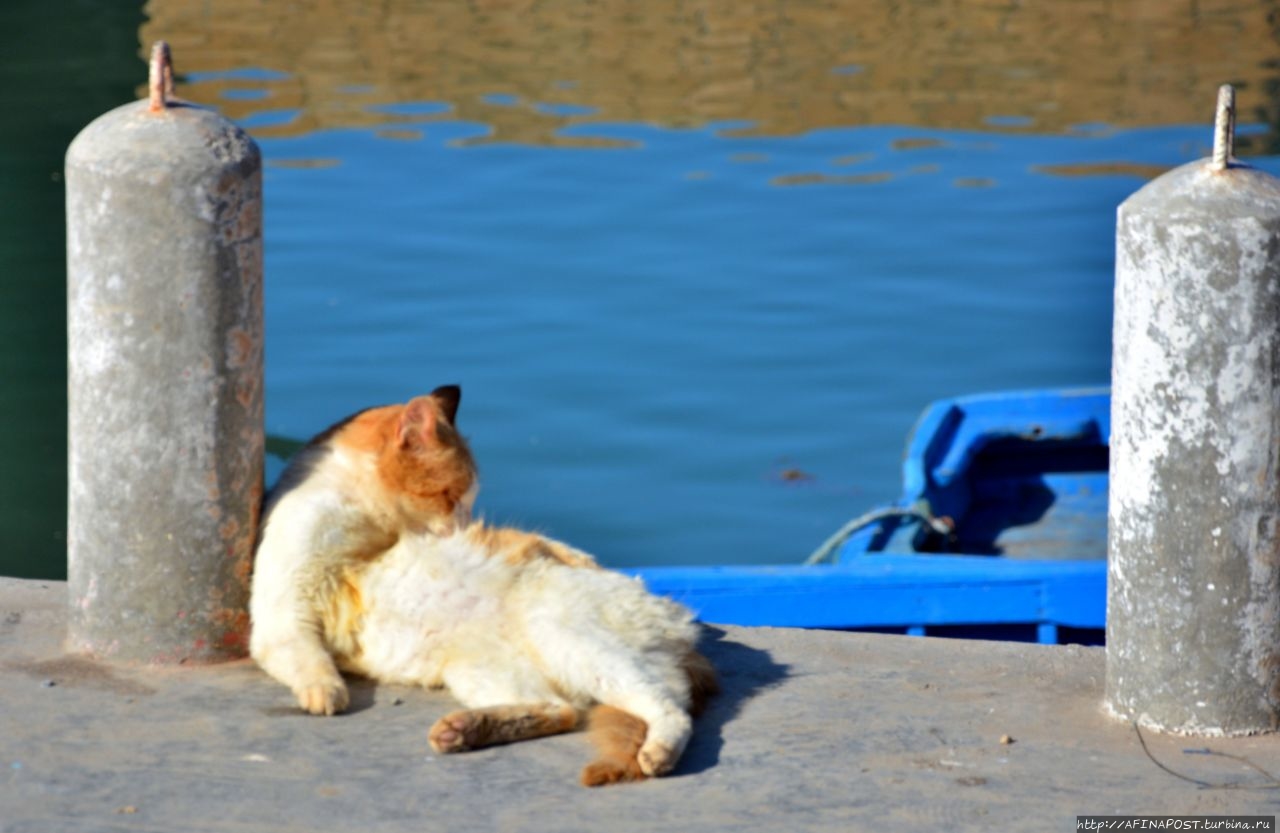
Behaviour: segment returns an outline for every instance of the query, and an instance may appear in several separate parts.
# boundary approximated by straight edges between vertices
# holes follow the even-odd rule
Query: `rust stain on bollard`
[[[229,331],[227,338],[227,363],[229,368],[240,368],[261,352],[261,346],[256,343],[251,334],[242,328],[234,327]]]

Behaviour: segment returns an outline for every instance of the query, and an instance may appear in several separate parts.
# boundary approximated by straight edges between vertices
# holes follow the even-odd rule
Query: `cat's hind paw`
[[[646,776],[634,759],[628,762],[621,762],[613,760],[600,760],[585,766],[580,775],[581,784],[588,787],[593,787],[611,784],[645,780]]]
[[[305,711],[314,715],[320,715],[331,716],[346,709],[349,704],[349,695],[347,687],[341,679],[324,683],[319,683],[301,687],[295,690],[299,705]]]
[[[429,744],[436,753],[445,754],[466,751],[471,748],[467,735],[474,730],[474,721],[471,712],[459,711],[447,715],[437,720],[428,733]]]
[[[522,703],[456,711],[442,717],[429,729],[428,738],[431,747],[438,753],[445,754],[476,749],[571,731],[579,724],[579,713],[571,706],[555,703]]]
[[[647,742],[638,753],[636,759],[640,769],[646,776],[655,777],[664,775],[672,770],[679,756],[677,752],[665,744],[654,742]]]

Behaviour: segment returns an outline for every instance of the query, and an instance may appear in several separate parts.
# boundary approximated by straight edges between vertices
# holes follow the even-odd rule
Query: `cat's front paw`
[[[349,694],[345,683],[340,679],[301,687],[295,690],[300,707],[309,714],[331,716],[346,709],[349,704]]]

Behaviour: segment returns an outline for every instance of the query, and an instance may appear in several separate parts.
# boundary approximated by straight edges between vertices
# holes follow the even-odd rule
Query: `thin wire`
[[[1136,720],[1130,722],[1131,723],[1143,751],[1151,762],[1164,771],[1182,780],[1187,781],[1203,788],[1209,788],[1215,786],[1209,783],[1182,774],[1172,769],[1156,759],[1149,749]]]
[[[1258,772],[1272,782],[1267,784],[1211,783],[1190,777],[1172,769],[1156,759],[1148,747],[1137,721],[1130,722],[1142,748],[1148,759],[1160,769],[1177,778],[1207,789],[1252,790],[1261,790],[1280,789],[1280,780],[1269,772],[1245,757],[1216,751],[1209,749],[1184,750],[1184,754],[1202,754],[1228,758],[1239,762]]]

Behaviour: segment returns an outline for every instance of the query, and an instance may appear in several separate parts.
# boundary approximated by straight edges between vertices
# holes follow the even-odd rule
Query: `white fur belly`
[[[475,553],[458,537],[439,539],[416,539],[411,546],[399,544],[363,571],[360,580],[363,614],[359,636],[360,655],[352,664],[355,670],[381,681],[439,686],[444,666],[459,655],[471,658],[500,648],[508,629],[502,601],[513,578],[504,565]]]

